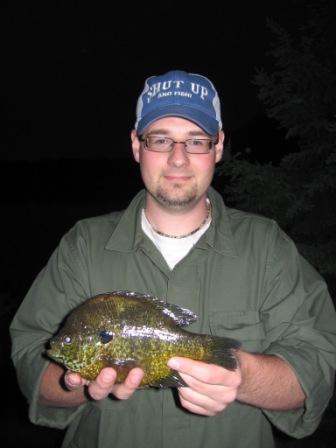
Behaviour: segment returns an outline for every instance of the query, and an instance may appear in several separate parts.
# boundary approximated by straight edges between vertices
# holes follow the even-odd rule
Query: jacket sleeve
[[[69,311],[89,296],[89,287],[87,281],[86,268],[79,253],[86,251],[85,242],[74,227],[61,241],[60,244],[51,257],[47,265],[37,277],[14,317],[10,327],[12,342],[12,359],[16,369],[19,386],[29,403],[29,417],[33,423],[60,428],[66,427],[69,423],[85,405],[75,408],[59,408],[47,407],[39,405],[37,400],[39,391],[40,380],[49,362],[44,355],[47,342],[58,329],[62,321]]]
[[[326,285],[324,281],[316,271],[298,252],[295,245],[281,230],[277,229],[275,241],[267,266],[266,292],[263,305],[262,314],[268,338],[271,342],[265,353],[279,356],[292,367],[303,389],[306,396],[304,407],[296,410],[288,411],[263,411],[273,424],[285,433],[297,438],[305,437],[313,432],[317,427],[332,395],[333,391],[336,362],[336,319],[335,310]]]

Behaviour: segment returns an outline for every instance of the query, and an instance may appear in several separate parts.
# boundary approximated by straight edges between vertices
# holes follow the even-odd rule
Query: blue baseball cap
[[[212,82],[204,76],[179,70],[173,70],[161,75],[150,77],[146,79],[144,88],[137,102],[135,130],[141,135],[147,127],[155,121],[162,118],[171,116],[184,118],[193,122],[210,135],[216,134],[222,127],[219,96]]]

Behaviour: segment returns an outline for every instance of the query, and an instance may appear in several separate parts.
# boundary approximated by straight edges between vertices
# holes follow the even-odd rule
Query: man
[[[131,135],[133,154],[140,167],[145,189],[139,193],[125,211],[80,221],[66,234],[45,268],[35,281],[12,322],[13,358],[21,387],[30,403],[30,418],[34,423],[67,429],[63,447],[228,447],[273,447],[272,424],[294,437],[303,437],[314,431],[332,394],[336,359],[336,316],[325,283],[313,268],[299,255],[293,242],[270,220],[225,207],[221,197],[210,186],[216,164],[222,157],[224,137],[221,121],[218,95],[212,83],[205,77],[180,71],[170,72],[147,79],[137,107],[137,121]],[[75,307],[92,295],[122,289],[148,293],[194,311],[199,317],[190,329],[196,332],[232,337],[241,341],[243,348],[237,353],[238,367],[234,372],[222,367],[184,358],[171,358],[168,366],[177,370],[187,385],[178,389],[137,389],[143,374],[139,367],[131,370],[123,384],[115,384],[116,372],[111,368],[105,368],[94,381],[89,382],[42,357],[45,342],[55,333],[65,316]]]

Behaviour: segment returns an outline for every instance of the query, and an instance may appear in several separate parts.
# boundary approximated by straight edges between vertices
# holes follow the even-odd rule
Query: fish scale
[[[117,383],[123,382],[130,370],[135,367],[143,368],[144,376],[140,387],[176,387],[186,385],[178,374],[167,366],[168,360],[175,356],[181,356],[197,360],[220,365],[233,371],[237,366],[235,352],[239,349],[240,343],[233,339],[193,333],[182,328],[197,320],[195,314],[191,311],[173,304],[167,303],[149,295],[131,291],[116,291],[91,297],[71,312],[58,332],[50,341],[50,348],[47,352],[49,358],[80,374],[85,379],[94,380],[104,367],[113,367],[117,372]]]

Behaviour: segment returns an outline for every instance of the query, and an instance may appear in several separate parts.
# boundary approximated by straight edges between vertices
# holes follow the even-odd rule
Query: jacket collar
[[[238,256],[232,232],[229,213],[229,209],[225,205],[222,197],[214,188],[210,187],[208,191],[208,196],[212,205],[212,216],[213,220],[208,230],[204,236],[206,238],[201,238],[197,247],[205,247],[205,244],[209,246],[218,253],[228,256]]]
[[[120,220],[111,235],[105,247],[108,250],[114,250],[120,252],[128,252],[137,250],[139,246],[146,245],[147,238],[144,234],[141,228],[141,211],[145,206],[145,190],[141,190],[133,199],[126,210],[121,215]],[[208,249],[210,247],[218,253],[228,256],[237,256],[237,254],[232,233],[228,211],[220,194],[210,187],[208,193],[212,206],[212,210],[213,222],[203,237],[199,241],[196,246],[202,249]]]
[[[115,250],[121,252],[129,252],[137,249],[144,239],[144,235],[141,228],[141,211],[145,206],[145,190],[143,189],[135,196],[125,211],[122,212],[120,220],[111,235],[105,247],[107,250]]]

